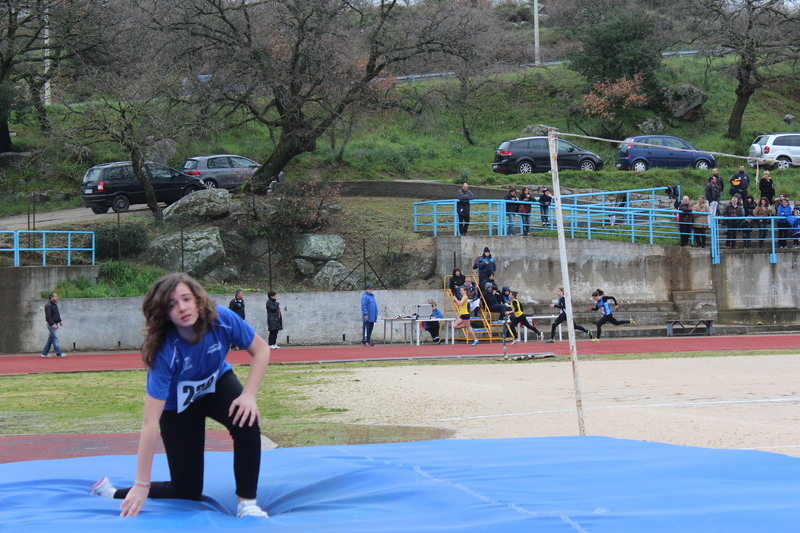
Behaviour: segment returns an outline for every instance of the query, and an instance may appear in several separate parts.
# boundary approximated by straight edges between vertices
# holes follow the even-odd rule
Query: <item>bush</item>
[[[101,261],[111,259],[134,258],[146,249],[150,241],[147,231],[142,225],[125,224],[118,227],[116,224],[106,224],[95,229],[95,238],[96,260]]]

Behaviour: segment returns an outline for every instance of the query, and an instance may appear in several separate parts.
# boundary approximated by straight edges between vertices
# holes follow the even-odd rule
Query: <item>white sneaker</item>
[[[515,338],[513,341],[512,339],[511,345],[515,345],[517,342],[517,341]]]
[[[237,517],[239,518],[247,516],[261,517],[265,518],[269,517],[268,513],[263,510],[257,505],[256,500],[244,500],[238,504],[237,513]]]
[[[278,350],[276,349],[280,349],[280,345],[279,347],[277,344],[275,346],[274,344],[272,348]]]
[[[269,348],[272,349],[277,349],[276,345],[270,345]]]
[[[112,485],[110,481],[107,477],[103,477],[103,478],[93,485],[89,490],[89,494],[98,496],[110,499],[113,499],[115,493],[117,489]]]

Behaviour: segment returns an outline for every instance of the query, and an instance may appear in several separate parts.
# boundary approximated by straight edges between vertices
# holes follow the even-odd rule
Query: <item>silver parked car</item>
[[[242,156],[227,154],[212,155],[192,157],[185,160],[182,167],[182,171],[189,175],[202,179],[207,188],[216,188],[235,189],[243,185],[259,166],[256,162]]]

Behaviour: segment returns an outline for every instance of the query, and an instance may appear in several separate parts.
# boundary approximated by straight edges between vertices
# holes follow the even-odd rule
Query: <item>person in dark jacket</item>
[[[745,170],[744,165],[740,165],[738,171],[732,177],[730,181],[730,187],[729,192],[732,197],[739,193],[740,198],[743,199],[747,197],[748,192],[747,192],[750,185],[750,178]]]
[[[766,197],[769,203],[772,205],[775,194],[775,187],[769,171],[764,171],[762,177],[759,181],[759,189],[762,197]]]
[[[732,249],[736,249],[736,241],[737,233],[741,228],[745,214],[743,207],[739,204],[739,200],[738,196],[734,196],[728,206],[726,206],[723,212],[723,217],[737,217],[737,220],[726,220],[727,231],[726,236],[726,248]]]
[[[551,303],[550,308],[558,308],[560,311],[558,317],[553,322],[551,326],[550,339],[545,342],[550,343],[554,343],[554,338],[557,327],[563,322],[567,321],[565,292],[562,286],[557,289],[557,294],[558,298],[557,303]],[[573,328],[577,331],[581,331],[587,334],[590,340],[593,340],[593,333],[586,328],[577,324],[573,319]]]
[[[466,276],[462,274],[460,268],[453,268],[452,275],[449,281],[448,287],[451,292],[454,296],[458,294],[458,288],[466,283]]]
[[[243,320],[245,320],[245,303],[243,299],[243,290],[240,289],[235,292],[234,298],[230,301],[229,305],[229,309],[238,315]]]
[[[693,224],[692,209],[690,204],[690,200],[688,196],[683,196],[682,200],[676,199],[674,206],[679,212],[678,217],[678,223],[680,235],[680,246],[684,247],[688,245],[693,231]]]
[[[485,246],[483,255],[477,258],[473,265],[473,269],[478,269],[479,279],[479,287],[483,288],[489,275],[496,271],[496,264],[494,259],[492,256],[489,248]]]
[[[280,303],[276,298],[276,291],[268,291],[268,299],[266,303],[267,317],[267,322],[269,334],[268,342],[271,349],[277,349],[281,348],[277,344],[277,340],[278,332],[283,329],[282,326],[282,313],[280,307]]]
[[[67,356],[62,351],[59,342],[57,332],[59,327],[63,325],[57,303],[58,295],[54,292],[49,293],[49,300],[44,309],[48,332],[48,338],[42,352],[41,356],[45,358],[52,358],[49,353],[51,345],[56,353],[57,357],[62,358]]]
[[[540,205],[541,223],[542,226],[549,226],[549,218],[548,214],[549,210],[552,200],[552,193],[548,188],[544,188],[538,200]]]
[[[534,199],[530,192],[529,187],[524,187],[519,196],[520,202],[526,202],[518,204],[518,209],[522,222],[522,227],[523,235],[526,236],[529,234],[531,212]]]
[[[508,220],[508,235],[517,235],[514,226],[518,212],[519,204],[516,202],[519,200],[515,186],[510,186],[504,199],[506,200],[506,213]]]
[[[705,189],[705,197],[709,205],[710,212],[719,217],[720,210],[719,209],[719,202],[721,198],[722,188],[722,183],[717,169],[713,169],[712,175],[709,179]]]
[[[469,190],[469,186],[467,183],[463,183],[457,194],[457,211],[459,222],[459,234],[466,237],[469,226],[470,220],[470,203],[474,198],[474,194]]]

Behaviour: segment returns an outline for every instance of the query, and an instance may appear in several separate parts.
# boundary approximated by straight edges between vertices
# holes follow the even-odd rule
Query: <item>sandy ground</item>
[[[800,355],[679,358],[624,361],[582,361],[579,366],[585,434],[717,448],[756,449],[800,457],[800,387],[797,383],[800,367]],[[311,405],[348,410],[333,416],[343,423],[432,426],[456,431],[455,438],[499,438],[579,435],[579,430],[571,362],[537,361],[472,365],[414,366],[357,369],[347,373],[329,373],[323,384],[305,387],[300,391]]]

